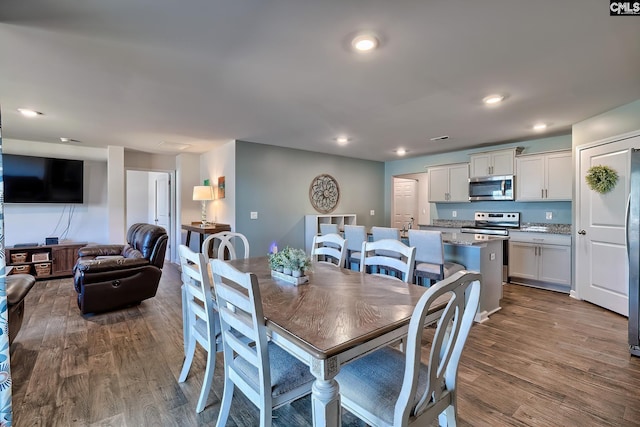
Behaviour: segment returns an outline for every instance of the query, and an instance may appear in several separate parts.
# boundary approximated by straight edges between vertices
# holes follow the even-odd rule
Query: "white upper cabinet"
[[[555,152],[521,156],[516,157],[516,201],[540,201],[544,200],[555,201],[572,200],[572,174],[571,151]]]
[[[469,163],[461,163],[459,164],[454,164],[432,167],[428,169],[429,202],[469,202],[468,190]]]
[[[514,175],[515,165],[515,155],[522,151],[522,148],[518,147],[509,149],[478,153],[470,155],[470,176],[473,177],[495,176],[508,175]]]

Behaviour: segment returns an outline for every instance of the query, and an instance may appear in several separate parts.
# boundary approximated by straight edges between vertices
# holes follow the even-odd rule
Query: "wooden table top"
[[[200,222],[189,224],[182,224],[181,228],[185,230],[203,234],[213,234],[224,231],[231,231],[230,224],[222,224],[218,223],[214,224],[209,224],[205,227],[202,227]]]
[[[335,267],[320,263],[314,263],[307,284],[297,286],[271,277],[267,257],[233,260],[229,263],[241,271],[254,273],[258,278],[265,317],[269,328],[296,342],[298,346],[319,359],[326,359],[354,346],[365,342],[408,323],[419,298],[428,290],[424,287],[406,284],[392,279]]]

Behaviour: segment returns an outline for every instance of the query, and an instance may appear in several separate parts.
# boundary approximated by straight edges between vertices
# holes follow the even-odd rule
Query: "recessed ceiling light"
[[[488,105],[494,105],[499,103],[504,100],[505,96],[503,95],[497,94],[493,94],[483,98],[483,102]]]
[[[374,50],[378,45],[378,39],[374,35],[370,34],[360,34],[353,39],[351,44],[354,49],[360,52],[368,52]]]
[[[396,150],[396,154],[400,156],[404,156],[407,152],[407,150],[403,148],[399,148]]]
[[[349,138],[346,136],[339,136],[336,138],[336,142],[340,145],[344,145],[348,143],[349,142]]]
[[[542,131],[546,129],[548,125],[545,123],[537,123],[533,125],[533,130],[538,131]]]
[[[43,115],[43,113],[33,110],[29,109],[19,108],[17,109],[23,116],[28,117],[36,117],[40,115]]]

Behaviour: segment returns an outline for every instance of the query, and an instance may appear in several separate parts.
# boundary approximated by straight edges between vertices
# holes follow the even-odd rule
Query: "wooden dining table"
[[[267,257],[260,257],[228,261],[233,266],[241,271],[254,273],[258,279],[266,325],[272,341],[305,363],[315,377],[311,400],[314,426],[339,426],[341,422],[341,412],[339,386],[335,378],[341,366],[377,349],[397,342],[406,335],[410,318],[416,304],[428,288],[407,284],[390,278],[358,272],[321,263],[313,263],[308,283],[296,286],[285,281],[272,278]],[[429,311],[426,322],[435,322],[440,315],[444,304],[438,304]]]

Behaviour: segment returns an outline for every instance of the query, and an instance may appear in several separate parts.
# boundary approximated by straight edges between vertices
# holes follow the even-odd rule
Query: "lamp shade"
[[[193,191],[193,200],[201,201],[214,200],[214,195],[212,186],[194,186]]]

